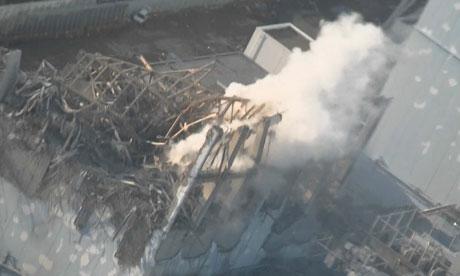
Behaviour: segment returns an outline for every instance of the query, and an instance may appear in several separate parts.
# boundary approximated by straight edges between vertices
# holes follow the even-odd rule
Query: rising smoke
[[[229,87],[227,92],[229,96],[239,96],[248,98],[257,103],[269,103],[274,110],[283,114],[283,120],[276,128],[276,136],[270,148],[271,158],[275,165],[287,166],[298,165],[303,165],[306,160],[331,157],[348,151],[347,146],[352,129],[361,121],[361,112],[368,107],[368,99],[377,93],[373,80],[385,71],[387,63],[386,39],[382,31],[374,25],[361,22],[357,15],[341,16],[336,22],[329,22],[323,23],[318,37],[310,46],[310,50],[306,52],[295,50],[292,54],[287,64],[279,74],[269,76],[249,86],[234,84]]]
[[[169,151],[167,155],[169,162],[176,164],[188,163],[192,160],[190,155],[198,152],[202,146],[205,141],[207,133],[211,126],[207,125],[202,128],[199,132],[192,134],[185,139],[180,141],[173,146]]]
[[[382,31],[374,25],[362,22],[357,15],[341,16],[336,22],[323,22],[318,38],[310,46],[310,50],[306,52],[294,50],[287,64],[279,74],[268,76],[251,85],[232,84],[227,90],[226,94],[250,99],[255,103],[269,105],[273,112],[283,113],[283,121],[275,127],[276,135],[271,143],[270,158],[274,165],[286,167],[303,165],[308,159],[317,159],[335,157],[349,151],[347,145],[353,129],[361,122],[362,112],[370,108],[369,99],[376,95],[375,80],[387,71],[388,58],[387,41]],[[181,149],[173,147],[172,152],[176,163],[180,156],[190,152],[187,139],[179,144]],[[204,141],[204,131],[201,138],[193,136],[193,145],[199,140]]]

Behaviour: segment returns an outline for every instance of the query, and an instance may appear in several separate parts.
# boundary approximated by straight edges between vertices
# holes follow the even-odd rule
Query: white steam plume
[[[377,93],[374,80],[385,72],[387,63],[386,39],[382,31],[377,27],[371,24],[362,23],[357,15],[341,16],[336,22],[329,22],[323,23],[319,36],[310,46],[310,50],[306,52],[295,50],[292,54],[287,64],[279,74],[268,76],[251,85],[232,84],[225,93],[229,96],[237,96],[249,99],[256,103],[268,103],[274,111],[283,113],[283,121],[275,127],[276,135],[270,149],[270,155],[274,164],[282,167],[303,165],[308,159],[327,158],[345,152],[351,129],[359,123],[362,110],[368,106],[367,99]]]
[[[171,163],[176,164],[187,164],[191,161],[192,155],[198,152],[203,145],[206,140],[206,136],[209,129],[209,124],[196,133],[192,134],[185,139],[178,142],[171,148],[167,154],[168,159]],[[187,157],[191,160],[182,160]]]
[[[378,93],[375,82],[387,73],[388,57],[388,42],[381,30],[372,24],[363,23],[357,15],[341,16],[336,22],[323,22],[318,38],[311,43],[309,52],[294,50],[287,64],[279,74],[268,76],[251,85],[246,86],[234,83],[227,89],[226,96],[237,96],[249,99],[255,103],[269,105],[272,113],[279,112],[283,114],[283,121],[275,127],[276,135],[270,146],[270,156],[273,164],[282,167],[301,166],[309,159],[332,158],[347,152],[352,129],[360,123],[362,111],[372,107],[367,100]],[[167,157],[172,163],[183,164],[183,157],[192,155],[197,152],[205,140],[207,128],[193,135],[173,146]]]

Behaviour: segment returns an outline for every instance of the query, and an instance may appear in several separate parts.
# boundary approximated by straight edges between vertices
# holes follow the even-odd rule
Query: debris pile
[[[100,224],[106,210],[110,215],[110,221],[114,228],[113,239],[120,240],[116,256],[122,265],[136,265],[144,253],[145,247],[156,229],[168,230],[172,227],[192,227],[192,217],[199,221],[210,202],[205,201],[198,183],[214,181],[214,187],[232,173],[231,166],[241,156],[260,161],[268,130],[274,119],[266,116],[265,105],[255,105],[245,99],[225,96],[222,91],[213,91],[203,86],[201,82],[213,68],[212,62],[199,68],[159,71],[143,59],[140,65],[100,55],[80,52],[76,62],[59,71],[45,60],[38,69],[17,85],[17,89],[7,95],[2,121],[7,121],[8,137],[8,145],[0,145],[0,150],[16,155],[20,147],[26,159],[33,160],[39,156],[39,161],[33,161],[34,166],[40,166],[40,174],[26,178],[9,177],[13,183],[23,188],[33,179],[38,185],[29,195],[49,198],[55,195],[53,185],[65,185],[70,194],[67,198],[78,212],[73,224],[83,234]],[[176,143],[203,129],[204,125],[214,125],[208,132],[206,142],[192,158],[192,162],[184,163],[179,166],[168,161],[166,154]],[[7,159],[6,154],[3,158],[17,166],[20,159]],[[245,146],[246,139],[256,145],[255,149]],[[43,191],[52,191],[47,196]]]
[[[82,53],[77,63],[64,69],[58,77],[56,70],[49,64],[44,62],[33,78],[16,92],[27,100],[21,109],[13,115],[20,116],[32,112],[45,117],[44,128],[58,126],[61,137],[65,142],[54,163],[64,160],[75,154],[77,145],[84,145],[90,161],[106,169],[119,171],[121,167],[145,165],[156,153],[155,149],[165,145],[172,139],[178,139],[190,128],[215,117],[210,114],[214,102],[207,99],[219,97],[218,94],[200,87],[199,81],[209,72],[209,65],[196,69],[157,73],[140,66],[94,54]],[[201,105],[191,105],[192,101],[204,101]]]

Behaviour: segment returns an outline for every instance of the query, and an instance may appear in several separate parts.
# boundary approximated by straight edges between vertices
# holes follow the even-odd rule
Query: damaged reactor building
[[[251,265],[274,219],[260,214],[271,194],[286,182],[278,174],[258,166],[265,158],[273,126],[282,120],[282,114],[274,114],[263,105],[257,105],[244,98],[224,96],[224,88],[233,82],[250,83],[266,74],[265,70],[242,53],[229,54],[194,59],[178,64],[168,62],[150,64],[143,59],[137,64],[97,54],[80,52],[75,62],[59,70],[45,60],[36,71],[26,74],[19,71],[21,52],[4,50],[2,102],[2,163],[0,170],[3,177],[15,187],[3,182],[2,205],[20,204],[21,210],[2,209],[6,228],[2,230],[2,247],[10,249],[4,253],[19,260],[12,265],[16,273],[35,274],[86,272],[81,273],[116,275],[118,265],[128,268],[142,263],[143,269],[157,273],[216,273],[227,267],[214,264],[203,266],[202,262],[233,261],[228,267]],[[198,134],[205,123],[213,126],[206,130],[204,143],[197,140],[198,154],[178,164],[167,162],[165,151],[171,143]],[[34,241],[32,248],[17,247],[16,238],[27,243]],[[308,43],[308,36],[300,35],[301,43]],[[239,253],[252,250],[250,259]],[[258,183],[271,182],[262,189]],[[255,222],[254,215],[261,216]],[[266,229],[265,235],[258,230]]]
[[[34,71],[23,71],[21,50],[0,48],[0,275],[367,275],[460,275],[460,220],[458,174],[459,116],[460,58],[460,5],[456,0],[400,1],[382,26],[387,36],[404,47],[408,57],[396,62],[381,85],[381,92],[372,99],[373,108],[354,131],[353,151],[337,158],[322,160],[310,159],[301,168],[281,169],[269,164],[272,142],[283,119],[283,113],[244,97],[228,96],[225,92],[232,83],[250,84],[282,70],[294,49],[308,50],[315,37],[290,22],[257,27],[244,51],[150,63],[142,54],[133,61],[82,50],[62,69],[45,60]],[[0,16],[33,5],[59,5],[54,1],[14,4],[3,0]],[[87,1],[86,9],[92,5],[135,6],[136,13],[144,7],[136,1]],[[36,21],[25,19],[21,26],[0,29],[3,38],[17,34],[29,36],[27,24]],[[177,1],[165,1],[164,8]],[[113,18],[109,12],[101,12],[107,18]],[[56,26],[55,32],[67,31]]]
[[[215,70],[215,62],[196,60],[193,68],[176,68],[171,64],[141,66],[95,54],[81,53],[76,63],[59,73],[46,62],[16,90],[16,95],[7,94],[4,99],[12,104],[5,107],[2,136],[2,176],[15,183],[24,194],[33,197],[45,197],[57,206],[42,206],[38,203],[24,203],[33,215],[36,211],[46,213],[46,208],[77,209],[77,217],[65,212],[55,213],[60,219],[45,216],[32,219],[30,227],[44,235],[34,247],[38,252],[22,252],[30,257],[43,256],[43,262],[48,263],[50,246],[57,241],[62,247],[52,251],[57,256],[66,256],[61,264],[56,262],[44,268],[49,272],[62,269],[71,261],[74,248],[62,243],[70,238],[91,243],[96,251],[100,250],[96,244],[120,240],[114,249],[105,248],[108,255],[106,266],[111,267],[113,254],[121,264],[128,266],[138,264],[143,256],[146,246],[151,244],[151,250],[167,254],[175,247],[172,243],[161,249],[168,242],[167,237],[175,232],[177,246],[189,246],[191,255],[198,240],[185,230],[214,229],[209,238],[220,233],[216,227],[232,220],[232,212],[240,213],[239,208],[247,209],[259,200],[241,197],[242,189],[250,189],[249,185],[242,185],[259,174],[255,171],[250,173],[232,169],[234,164],[249,157],[255,165],[262,161],[271,126],[281,121],[281,116],[264,111],[264,106],[257,106],[244,99],[224,97],[219,87],[209,90],[200,84]],[[213,122],[213,126],[207,131],[205,144],[198,146],[199,154],[181,167],[167,164],[162,154],[169,142],[194,133],[194,129],[208,122]],[[237,64],[246,61],[243,56],[221,58],[233,60]],[[20,199],[8,196],[2,197],[7,205]],[[98,234],[92,229],[109,227]],[[11,234],[19,226],[12,221]],[[215,229],[205,224],[217,224]],[[185,245],[179,242],[181,235]],[[18,194],[15,190],[6,193]],[[61,206],[68,201],[70,206]],[[21,224],[27,221],[20,217]]]

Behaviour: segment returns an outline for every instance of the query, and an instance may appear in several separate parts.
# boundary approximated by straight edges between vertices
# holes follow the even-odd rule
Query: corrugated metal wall
[[[219,6],[233,1],[231,0],[145,0],[123,1],[105,1],[101,3],[95,0],[76,0],[72,1],[68,0],[55,0],[0,6],[0,40],[5,41],[27,39],[37,37],[55,37],[63,35],[67,35],[80,34],[92,30],[108,29],[125,23],[130,20],[130,16],[141,8],[146,7],[151,11],[156,13],[160,12],[171,11],[200,6]]]
[[[127,4],[121,3],[97,6],[89,6],[70,4],[66,2],[47,2],[39,6],[16,5],[0,8],[0,29],[1,39],[6,40],[13,40],[26,38],[56,36],[75,33],[83,33],[88,30],[93,29],[100,29],[112,27],[115,24],[122,24],[126,16],[126,12]]]

